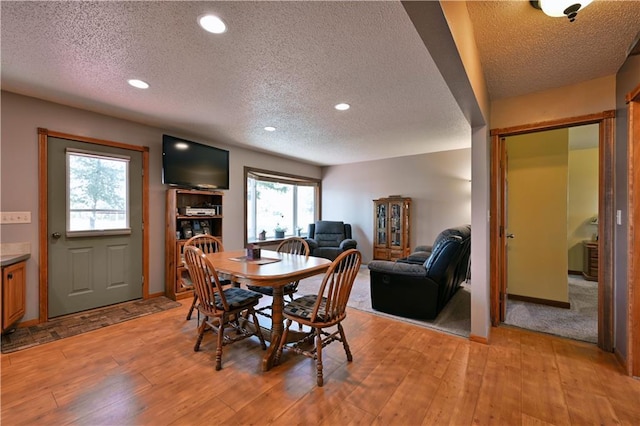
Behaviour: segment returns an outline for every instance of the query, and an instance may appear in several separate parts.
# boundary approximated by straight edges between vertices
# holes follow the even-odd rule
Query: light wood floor
[[[50,425],[201,424],[371,424],[392,425],[448,424],[453,425],[640,424],[640,382],[624,375],[614,356],[591,345],[504,327],[493,329],[491,345],[484,345],[351,309],[344,325],[355,360],[348,364],[339,342],[325,348],[325,387],[315,386],[315,367],[310,359],[288,354],[281,365],[264,374],[259,368],[262,353],[256,341],[246,340],[224,348],[222,371],[213,370],[214,337],[208,333],[199,353],[194,353],[195,321],[185,322],[186,302],[178,308],[1,357],[1,419],[3,425],[36,424]]]

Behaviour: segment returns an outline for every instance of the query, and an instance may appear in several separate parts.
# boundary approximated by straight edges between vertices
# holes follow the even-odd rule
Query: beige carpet
[[[469,284],[464,283],[454,296],[434,320],[420,320],[401,317],[373,310],[371,306],[369,269],[364,264],[360,270],[353,287],[348,303],[349,307],[397,320],[433,329],[458,336],[469,337],[471,324],[470,317],[470,301],[471,297]],[[308,294],[317,294],[323,275],[301,280],[296,298]]]
[[[507,307],[505,324],[522,328],[593,343],[597,343],[598,333],[598,283],[586,280],[579,276],[569,276],[568,281],[570,309],[561,308],[509,299],[507,303]]]
[[[2,353],[9,353],[72,336],[154,313],[181,306],[179,302],[173,301],[163,296],[144,300],[137,300],[68,315],[53,319],[47,322],[28,327],[17,328],[13,333],[2,335],[2,344],[1,349]]]

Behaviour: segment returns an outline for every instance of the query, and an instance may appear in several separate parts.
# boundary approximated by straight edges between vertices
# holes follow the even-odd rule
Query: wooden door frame
[[[628,374],[632,376],[640,376],[640,226],[634,226],[634,222],[638,221],[640,217],[640,197],[633,194],[640,190],[640,84],[625,97],[629,108],[628,117],[628,137],[627,141],[628,147],[628,250],[629,256],[627,268],[628,302],[628,343],[627,366]]]
[[[42,323],[48,321],[48,194],[48,138],[52,137],[77,141],[98,145],[125,149],[142,153],[143,178],[142,199],[142,252],[143,290],[143,299],[149,298],[149,239],[147,227],[149,216],[149,190],[149,172],[149,148],[145,146],[139,146],[97,139],[57,132],[42,128],[38,128],[39,194],[39,261],[40,265],[39,272],[39,317],[38,322]]]
[[[614,197],[614,131],[615,109],[600,113],[491,130],[490,201],[490,242],[491,322],[493,326],[498,326],[502,320],[501,299],[501,289],[505,287],[506,282],[504,250],[500,249],[505,245],[504,224],[505,201],[504,188],[504,170],[501,158],[504,150],[502,138],[510,136],[589,124],[599,124],[599,218],[598,233],[599,237],[598,300],[598,347],[609,352],[613,350],[613,290],[614,276],[613,243],[615,227]]]

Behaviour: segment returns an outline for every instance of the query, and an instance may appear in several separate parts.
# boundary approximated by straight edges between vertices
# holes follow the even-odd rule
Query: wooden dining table
[[[324,273],[330,267],[331,261],[323,258],[285,253],[267,250],[261,250],[260,259],[251,259],[247,258],[245,249],[236,251],[228,251],[206,254],[219,275],[224,278],[240,284],[273,287],[272,308],[272,324],[269,337],[270,344],[263,359],[262,366],[263,371],[267,371],[273,366],[274,358],[282,337],[284,329],[284,319],[283,315],[284,301],[283,289],[286,284],[312,276]]]

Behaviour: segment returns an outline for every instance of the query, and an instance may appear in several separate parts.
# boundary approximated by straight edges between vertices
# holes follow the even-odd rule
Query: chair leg
[[[353,358],[352,357],[349,346],[347,342],[345,333],[341,323],[338,323],[337,326],[340,333],[341,338],[343,345],[347,358],[348,361],[351,362]]]
[[[284,345],[286,344],[286,340],[288,336],[288,334],[289,328],[293,320],[287,319],[285,323],[285,327],[279,344],[274,358],[274,364],[278,364],[282,354]]]
[[[203,339],[204,334],[206,330],[208,317],[205,317],[203,321],[199,327],[198,328],[198,336],[196,342],[194,346],[194,351],[198,351],[200,347],[200,345]]]
[[[218,338],[216,352],[216,361],[215,368],[218,372],[221,368],[222,354],[223,341],[224,335],[224,328],[225,322],[223,318],[220,318],[220,323],[218,329]]]
[[[193,298],[192,303],[187,315],[186,320],[190,320],[193,312],[196,306],[197,301],[198,297],[196,292],[194,290],[193,294]],[[198,312],[198,319],[199,317],[199,310]]]
[[[317,374],[317,385],[321,388],[323,385],[323,377],[322,354],[322,336],[320,328],[316,328],[316,352]]]
[[[266,345],[257,316],[255,310],[252,310],[252,314],[255,328],[256,328],[256,332],[255,333],[256,335],[259,339],[261,346],[262,350],[266,350]]]

